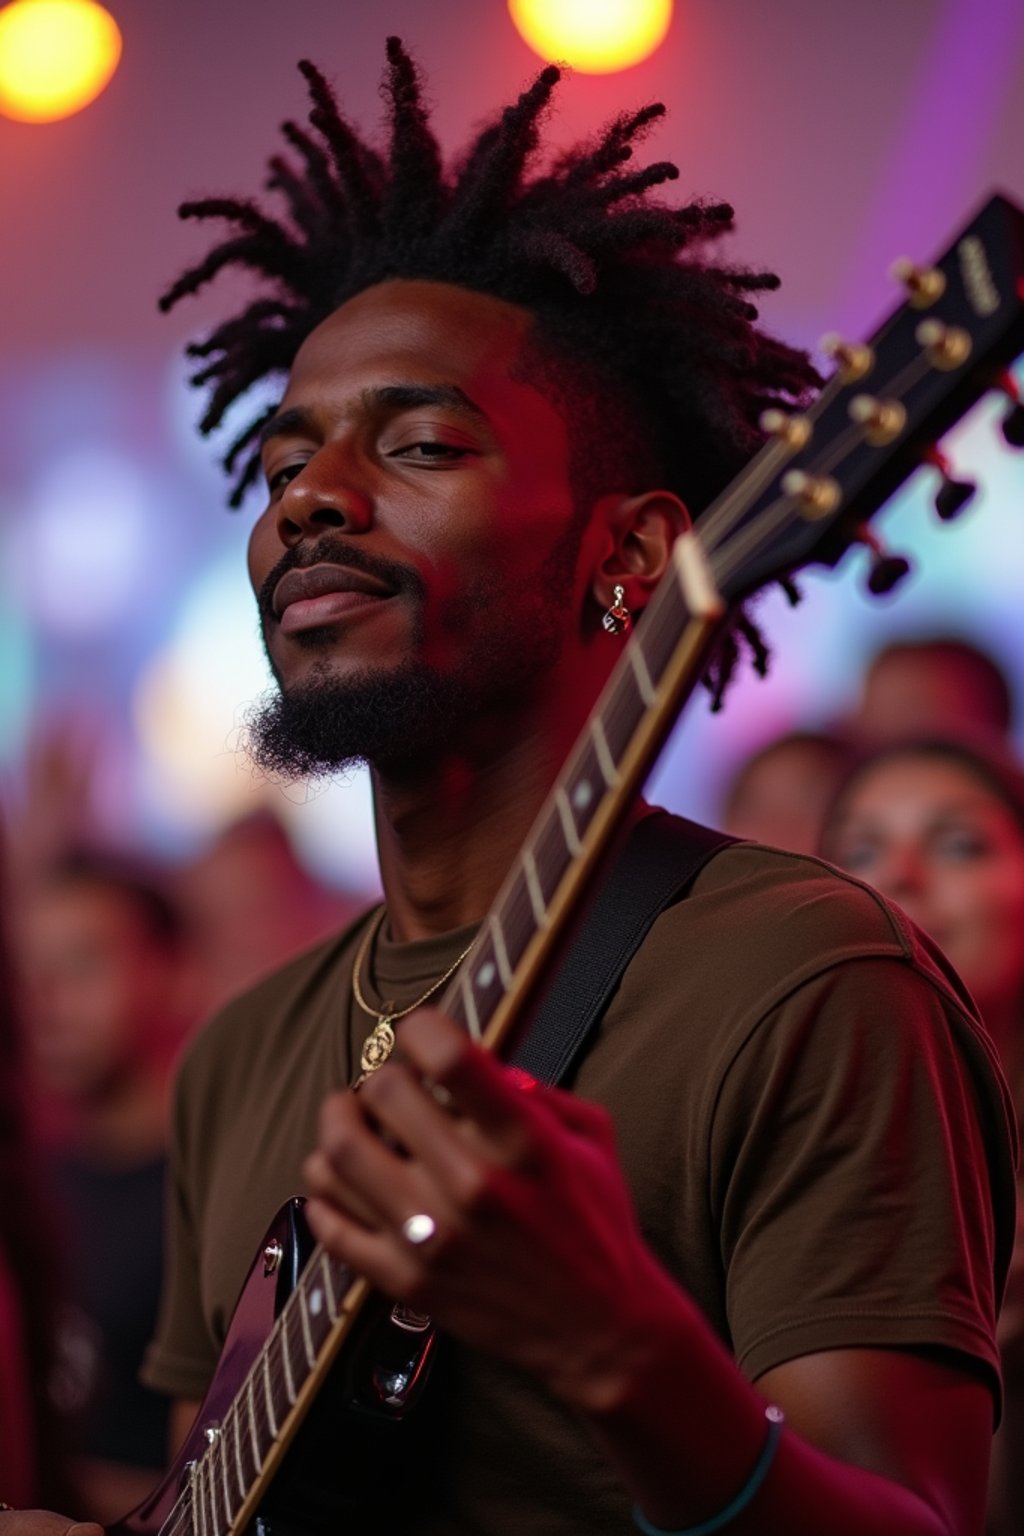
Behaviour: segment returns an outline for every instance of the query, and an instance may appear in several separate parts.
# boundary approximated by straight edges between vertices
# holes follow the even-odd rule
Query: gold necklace
[[[452,976],[472,948],[473,939],[449,967],[421,996],[404,1008],[390,1012],[384,1012],[368,1003],[363,994],[360,982],[362,968],[371,947],[379,932],[386,914],[386,908],[382,905],[378,914],[369,927],[362,941],[353,966],[352,988],[355,1001],[369,1016],[376,1016],[377,1022],[363,1043],[360,1061],[361,1073],[356,1086],[386,1061],[392,1052],[395,1042],[393,1024],[422,1005]]]

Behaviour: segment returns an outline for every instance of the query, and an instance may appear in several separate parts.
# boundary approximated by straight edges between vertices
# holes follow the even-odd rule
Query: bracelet
[[[711,1536],[729,1524],[752,1502],[774,1461],[784,1421],[784,1413],[775,1404],[768,1404],[763,1412],[768,1424],[767,1436],[757,1461],[747,1481],[727,1506],[716,1515],[697,1525],[675,1532],[666,1531],[652,1524],[637,1506],[633,1510],[633,1521],[644,1536]]]

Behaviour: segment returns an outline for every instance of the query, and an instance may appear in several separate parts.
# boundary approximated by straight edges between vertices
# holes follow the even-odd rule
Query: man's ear
[[[630,497],[606,497],[601,508],[602,545],[595,562],[591,582],[591,594],[603,610],[612,605],[615,586],[623,586],[625,605],[636,614],[644,609],[667,566],[675,540],[692,525],[685,505],[670,491],[654,490]]]

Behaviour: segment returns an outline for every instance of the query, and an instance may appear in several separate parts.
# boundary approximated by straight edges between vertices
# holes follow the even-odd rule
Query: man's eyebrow
[[[272,439],[279,436],[308,432],[311,427],[310,413],[302,408],[294,407],[277,413],[266,422],[259,434],[259,446],[260,450]]]
[[[487,422],[487,415],[459,386],[452,384],[409,384],[403,383],[372,387],[362,392],[361,398],[365,406],[394,410],[413,409],[425,406],[440,406],[469,417],[478,422]]]
[[[460,387],[452,384],[403,384],[373,386],[362,391],[359,398],[364,409],[398,411],[423,407],[439,406],[467,417],[477,423],[489,424],[486,414]],[[302,407],[291,407],[272,416],[259,432],[259,446],[261,450],[275,437],[293,435],[308,435],[313,429],[312,413]]]

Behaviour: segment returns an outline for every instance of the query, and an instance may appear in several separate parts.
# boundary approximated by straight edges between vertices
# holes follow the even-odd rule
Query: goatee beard
[[[444,676],[422,663],[408,662],[393,670],[366,670],[339,680],[324,671],[291,688],[256,702],[247,716],[244,744],[247,755],[257,768],[280,782],[323,781],[365,762],[386,772],[433,757],[480,702],[471,698],[457,675]]]

